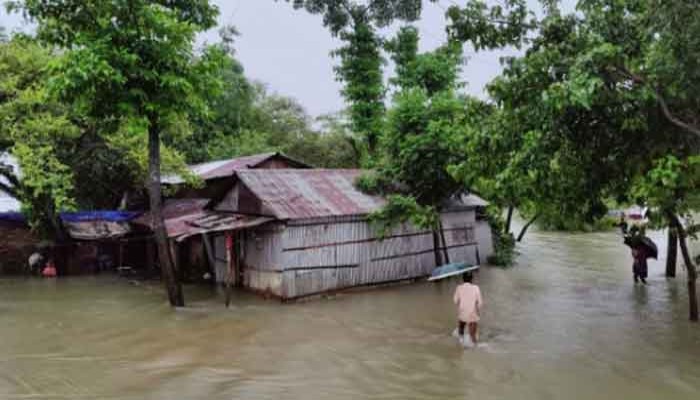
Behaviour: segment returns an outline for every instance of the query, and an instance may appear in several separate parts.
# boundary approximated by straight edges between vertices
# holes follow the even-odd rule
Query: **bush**
[[[515,237],[510,233],[504,233],[505,223],[503,219],[502,212],[500,208],[493,206],[489,206],[486,210],[485,216],[491,228],[494,253],[488,257],[487,262],[491,265],[505,267],[512,266],[515,256]]]
[[[508,267],[512,265],[516,254],[515,249],[515,239],[511,233],[505,234],[501,231],[493,230],[492,234],[494,246],[494,253],[488,257],[488,263],[495,266]]]

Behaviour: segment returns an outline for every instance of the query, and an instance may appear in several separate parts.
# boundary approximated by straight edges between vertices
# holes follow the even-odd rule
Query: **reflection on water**
[[[482,337],[486,344],[482,349],[463,351],[450,335],[455,323],[451,298],[455,282],[409,285],[336,296],[332,299],[285,305],[242,293],[236,294],[232,308],[224,309],[222,293],[204,287],[187,288],[188,309],[173,311],[166,305],[160,285],[133,285],[114,277],[49,280],[31,279],[0,279],[0,399],[252,399],[363,399],[486,399],[696,398],[700,383],[700,326],[688,324],[684,274],[668,282],[663,276],[663,261],[651,261],[649,287],[633,286],[630,255],[613,233],[565,235],[533,232],[525,239],[517,268],[483,270],[478,279],[486,300]],[[657,244],[662,245],[663,234],[657,234]]]

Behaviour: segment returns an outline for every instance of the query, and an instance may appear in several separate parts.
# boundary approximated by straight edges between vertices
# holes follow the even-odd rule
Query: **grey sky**
[[[337,60],[331,58],[329,53],[340,45],[323,26],[320,16],[310,15],[302,10],[295,10],[283,0],[276,2],[272,0],[214,0],[221,10],[220,23],[235,25],[241,33],[236,46],[239,59],[245,68],[247,77],[266,83],[271,90],[297,99],[314,116],[339,110],[345,107],[340,92],[340,84],[335,81],[333,67]],[[464,79],[467,83],[466,91],[483,98],[483,86],[501,71],[499,57],[516,53],[512,50],[476,53],[467,50],[468,63],[464,68]],[[437,4],[426,2],[422,19],[417,24],[421,32],[421,50],[430,50],[445,42],[444,9],[455,3],[463,4],[466,0],[441,0]],[[0,13],[0,24],[11,30],[28,28],[18,15],[6,15],[3,9]],[[203,40],[215,41],[219,38],[215,29],[203,35]],[[571,9],[574,0],[563,0],[567,9]],[[533,8],[538,6],[537,0],[529,0]]]

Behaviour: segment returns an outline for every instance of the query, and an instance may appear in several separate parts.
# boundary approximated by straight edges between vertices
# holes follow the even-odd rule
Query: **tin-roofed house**
[[[163,215],[175,262],[182,267],[181,277],[191,280],[198,280],[213,268],[216,259],[225,260],[225,255],[213,253],[214,242],[223,243],[223,237],[220,232],[226,229],[238,229],[249,224],[248,217],[237,218],[225,215],[218,215],[208,210],[208,205],[217,202],[229,191],[236,181],[236,172],[240,170],[255,169],[277,169],[312,168],[309,165],[280,153],[265,153],[197,164],[188,167],[191,173],[201,179],[205,184],[200,187],[189,187],[181,176],[174,175],[164,176],[162,180],[163,186],[170,189],[168,198],[164,204]],[[137,225],[151,229],[151,213],[146,213],[133,222]],[[148,259],[155,262],[155,243],[150,244]]]
[[[368,215],[382,207],[384,200],[380,197],[368,195],[355,188],[354,181],[363,172],[358,170],[293,169],[243,170],[237,172],[238,182],[214,208],[216,214],[234,216],[248,222],[228,231],[229,240],[216,240],[216,275],[218,282],[230,278],[239,285],[286,299],[291,299],[354,287],[393,282],[426,276],[436,267],[432,232],[403,224],[380,240],[367,220]],[[469,195],[452,202],[442,214],[445,241],[439,247],[447,250],[450,260],[474,263],[484,260],[492,253],[491,231],[487,222],[477,218],[477,210],[487,205],[481,198]]]

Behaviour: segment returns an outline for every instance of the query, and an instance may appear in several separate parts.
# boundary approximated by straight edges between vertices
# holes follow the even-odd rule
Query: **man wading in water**
[[[460,343],[464,346],[468,344],[465,337],[465,328],[467,326],[472,345],[476,346],[478,338],[478,323],[480,319],[481,310],[483,306],[483,302],[480,290],[478,286],[471,283],[473,278],[471,273],[467,272],[462,275],[464,283],[457,287],[453,299],[458,309],[458,331]]]

